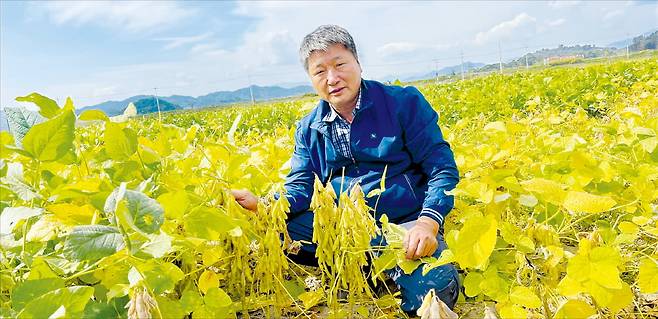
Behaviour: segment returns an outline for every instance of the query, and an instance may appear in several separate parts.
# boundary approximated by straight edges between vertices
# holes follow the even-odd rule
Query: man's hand
[[[428,217],[423,216],[418,218],[415,225],[408,231],[403,242],[406,252],[406,259],[418,259],[426,256],[430,256],[435,252],[438,247],[437,235],[439,230],[439,223]]]
[[[258,204],[258,198],[254,194],[247,190],[231,190],[232,195],[234,196],[239,205],[248,210],[256,212]]]

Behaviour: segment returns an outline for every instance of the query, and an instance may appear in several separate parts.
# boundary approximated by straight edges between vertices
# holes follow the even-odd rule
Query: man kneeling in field
[[[438,257],[445,246],[442,236],[443,220],[452,208],[454,199],[444,192],[454,188],[458,181],[458,172],[450,146],[443,138],[438,123],[438,116],[420,92],[414,87],[387,86],[375,81],[363,80],[355,44],[350,34],[343,28],[333,25],[324,25],[307,35],[301,44],[300,55],[315,90],[322,99],[314,109],[298,123],[295,136],[295,148],[291,160],[291,169],[285,184],[287,198],[291,206],[287,222],[289,234],[293,240],[311,241],[313,232],[313,212],[309,211],[315,175],[324,183],[332,183],[333,189],[351,189],[352,185],[359,183],[365,194],[378,187],[386,166],[386,189],[380,196],[375,217],[377,221],[382,213],[386,213],[390,221],[408,229],[405,241],[406,257],[412,260],[427,256]],[[434,289],[441,300],[452,308],[457,300],[459,288],[457,272],[453,265],[449,264],[433,269],[423,277],[421,266],[410,274],[405,274],[397,267],[387,272],[401,291],[403,311],[410,311],[418,309],[429,290]],[[240,205],[247,209],[256,211],[258,199],[249,191],[234,189],[233,194]],[[304,245],[296,261],[313,264],[315,245]],[[375,197],[368,199],[369,206],[374,207]]]

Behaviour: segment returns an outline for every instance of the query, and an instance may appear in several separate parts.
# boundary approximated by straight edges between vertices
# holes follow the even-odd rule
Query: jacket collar
[[[342,118],[339,113],[338,113],[334,107],[334,106],[329,103],[330,108],[330,112],[325,115],[322,119],[322,121],[330,123],[335,121],[338,118]],[[357,100],[355,107],[352,111],[352,115],[354,116],[360,108],[361,100],[361,90],[359,90]]]

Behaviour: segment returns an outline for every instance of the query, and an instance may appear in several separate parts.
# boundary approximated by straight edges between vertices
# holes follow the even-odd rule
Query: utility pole
[[[500,72],[502,75],[503,71],[502,60],[502,55],[501,50],[500,41],[498,41],[499,60],[499,66]]]
[[[255,105],[255,101],[253,91],[251,79],[249,74],[248,76],[249,88],[251,98],[252,106]]]
[[[436,76],[435,80],[438,85],[439,79],[439,64],[438,59],[434,59],[436,60],[433,60],[435,64]]]
[[[461,54],[461,76],[462,82],[465,78],[464,73],[464,61],[463,56],[464,58],[463,51],[462,49]]]
[[[155,98],[158,111],[158,115],[160,124],[162,123],[161,112],[160,106],[159,104],[159,100],[157,92],[157,88],[154,87],[154,98]]]
[[[629,59],[630,57],[629,47],[631,43],[632,42],[628,42],[626,48],[626,58]],[[627,34],[627,39],[629,36],[627,32]]]
[[[529,54],[527,44],[526,46],[526,51],[525,58],[526,70],[530,69],[529,68],[528,60],[528,56]]]

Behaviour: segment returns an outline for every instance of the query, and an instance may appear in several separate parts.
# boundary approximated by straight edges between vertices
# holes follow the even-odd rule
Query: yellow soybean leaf
[[[638,232],[639,228],[636,224],[626,221],[622,222],[621,222],[618,227],[621,232],[627,234],[635,234]]]
[[[520,195],[518,200],[520,204],[529,207],[533,207],[537,205],[538,203],[538,201],[536,197],[532,195],[528,195],[522,194],[524,195]]]
[[[652,153],[656,148],[658,144],[658,137],[653,136],[655,137],[650,137],[642,140],[641,139],[640,144],[644,150],[648,153]]]
[[[590,282],[588,290],[598,306],[609,308],[613,313],[615,313],[627,306],[633,301],[633,294],[629,285],[623,282],[620,289],[612,289],[604,287],[594,282]]]
[[[620,289],[622,286],[622,282],[619,276],[619,271],[617,267],[621,262],[620,254],[612,247],[599,247],[592,249],[589,255],[589,261],[591,269],[590,278],[604,287],[614,289]]]
[[[165,217],[169,218],[176,219],[182,218],[190,203],[190,200],[185,191],[177,191],[179,192],[165,193],[158,197],[158,201],[164,209],[165,213]]]
[[[613,313],[616,313],[623,309],[627,307],[633,302],[634,296],[630,286],[626,283],[622,281],[622,288],[614,291],[612,303],[609,304],[608,307]]]
[[[219,285],[219,278],[217,274],[212,271],[207,270],[203,272],[199,278],[198,283],[199,290],[205,294],[206,294],[209,289],[212,288],[217,288]]]
[[[368,308],[365,306],[359,306],[357,309],[357,313],[363,317],[365,318],[369,317],[369,313],[370,315]]]
[[[637,282],[641,292],[648,294],[658,292],[658,264],[652,260],[647,258],[640,261],[639,272]]]
[[[504,122],[500,121],[494,121],[496,122],[491,122],[484,126],[484,131],[489,132],[507,132],[507,129]]]
[[[425,276],[430,270],[443,265],[454,262],[455,260],[454,254],[450,249],[446,249],[441,252],[441,253],[439,257],[436,261],[424,265],[422,272]]]
[[[419,260],[411,260],[407,259],[403,256],[398,258],[398,266],[402,269],[405,274],[410,274],[423,263]]]
[[[576,296],[580,293],[585,291],[586,289],[582,286],[580,282],[569,275],[567,275],[562,279],[558,285],[558,290],[562,295],[569,296]]]
[[[46,207],[47,211],[52,213],[59,221],[67,225],[86,225],[91,224],[94,213],[97,210],[92,206],[87,204],[82,206],[79,206],[68,203],[62,203],[58,204],[53,204]]]
[[[506,304],[496,304],[497,311],[502,319],[508,319],[528,318],[528,311],[523,308],[513,304],[506,303]]]
[[[597,313],[594,308],[584,301],[580,300],[571,299],[562,304],[558,309],[556,313],[554,318],[559,319],[585,318],[587,318]]]
[[[322,299],[324,295],[324,294],[321,290],[317,290],[315,291],[311,291],[305,292],[299,295],[299,300],[301,300],[303,304],[305,309],[308,309],[318,304]]]
[[[537,295],[528,288],[523,286],[514,287],[510,293],[510,299],[513,303],[524,306],[530,308],[537,308],[541,306],[541,302]]]
[[[637,216],[632,218],[632,222],[636,224],[637,225],[642,226],[650,222],[651,220],[648,218],[644,216]]]
[[[547,260],[547,264],[551,267],[555,267],[561,261],[564,256],[564,249],[561,247],[553,245],[549,246],[546,247],[546,248],[549,254],[549,256]]]
[[[464,225],[459,232],[456,242],[455,248],[451,249],[455,255],[455,260],[463,267],[467,267],[483,269],[494,248],[497,232],[497,222],[493,216],[489,215],[485,217],[475,215],[465,221]]]
[[[469,272],[467,276],[464,279],[463,286],[464,284],[465,292],[466,296],[472,297],[476,296],[482,292],[480,285],[484,280],[484,278],[481,273],[475,272]]]
[[[615,200],[609,197],[595,195],[584,192],[571,191],[567,193],[563,203],[564,207],[573,212],[592,213],[601,213],[609,210],[616,204]]]
[[[565,192],[561,184],[554,181],[540,178],[535,178],[521,183],[522,187],[526,190],[538,194],[544,200],[554,204],[561,204],[564,198]]]

